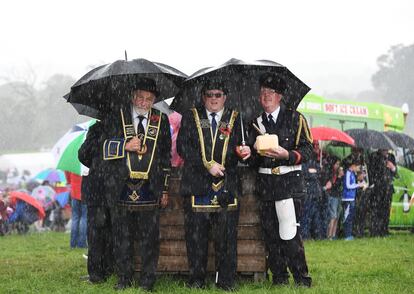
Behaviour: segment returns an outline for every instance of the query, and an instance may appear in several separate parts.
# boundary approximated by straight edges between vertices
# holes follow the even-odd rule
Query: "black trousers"
[[[265,243],[268,251],[268,265],[273,275],[273,283],[282,283],[287,282],[289,275],[287,269],[288,267],[292,274],[296,283],[310,285],[311,279],[308,273],[308,269],[306,261],[304,248],[299,229],[298,229],[294,238],[290,240],[281,240],[279,233],[279,224],[274,201],[261,201],[261,220]],[[301,214],[301,200],[294,199],[295,213],[298,221]]]
[[[358,237],[363,237],[364,235],[365,228],[367,215],[368,214],[369,198],[371,195],[369,190],[365,191],[358,189],[356,199],[356,210],[354,220],[353,230],[353,234]]]
[[[209,235],[213,236],[215,255],[215,267],[218,274],[217,284],[231,287],[234,285],[237,266],[237,227],[239,214],[239,210],[228,211],[224,212],[192,212],[190,196],[184,199],[185,225],[185,234],[188,262],[190,273],[190,283],[197,282],[204,284],[207,272],[208,252],[208,247]]]
[[[114,250],[117,273],[120,280],[132,281],[135,269],[134,256],[134,241],[137,241],[141,260],[141,266],[140,285],[145,286],[152,287],[155,282],[156,278],[155,274],[158,262],[159,254],[159,210],[157,209],[146,211],[131,211],[126,207],[118,206],[114,208]]]
[[[370,232],[371,237],[386,236],[388,233],[388,229],[390,213],[392,196],[393,192],[393,187],[389,185],[382,185],[374,188],[373,193],[371,199],[371,209]]]
[[[87,227],[88,249],[88,259],[87,263],[88,273],[91,280],[96,281],[105,279],[112,274],[114,270],[112,230],[111,217],[109,208],[104,206],[91,206],[87,205]]]

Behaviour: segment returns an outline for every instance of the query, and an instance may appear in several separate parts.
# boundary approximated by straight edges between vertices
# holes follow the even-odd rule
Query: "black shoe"
[[[217,282],[216,287],[224,291],[232,292],[237,290],[236,289],[234,286],[235,285],[228,285],[226,284],[218,283]]]
[[[81,276],[80,279],[82,281],[89,281],[89,277],[90,279],[89,275],[84,275],[86,276]]]
[[[132,286],[132,284],[131,280],[127,280],[122,279],[118,280],[118,281],[117,285],[114,286],[114,289],[117,290],[124,290]]]
[[[139,287],[145,291],[149,292],[153,292],[154,291],[153,286],[155,285],[142,285]]]
[[[273,279],[272,282],[273,285],[276,286],[282,286],[289,285],[289,280],[287,279]]]
[[[197,289],[205,289],[206,287],[204,281],[198,280],[193,280],[195,281],[191,281],[186,284],[187,287]]]
[[[103,277],[86,275],[87,276],[81,276],[80,278],[82,281],[86,281],[93,284],[97,284],[102,283],[106,281],[106,278]]]
[[[295,280],[295,285],[301,287],[301,286],[304,287],[311,288],[312,280],[310,277],[306,277],[308,278],[303,278],[300,280]]]

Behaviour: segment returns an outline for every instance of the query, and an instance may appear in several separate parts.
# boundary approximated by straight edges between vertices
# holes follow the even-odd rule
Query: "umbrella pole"
[[[320,140],[318,141],[319,145],[320,157],[320,166],[322,169],[322,157],[323,155],[321,145],[320,146],[321,141]]]
[[[240,116],[241,130],[242,142],[242,146],[245,146],[246,144],[244,130],[244,128],[242,116],[242,112],[241,111]]]

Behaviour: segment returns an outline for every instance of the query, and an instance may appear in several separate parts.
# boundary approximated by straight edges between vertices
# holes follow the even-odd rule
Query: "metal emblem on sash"
[[[211,201],[211,205],[219,205],[219,204],[218,200],[217,195],[214,195],[213,199]]]
[[[153,137],[155,137],[157,133],[157,128],[150,126],[148,128],[147,135]]]
[[[132,125],[125,125],[125,134],[127,138],[133,137],[135,134],[134,126]]]
[[[143,143],[145,135],[143,134],[138,134],[137,136],[138,138],[141,142],[141,147],[137,152],[139,155],[139,159],[141,159],[143,154],[145,154],[147,151],[147,146],[144,144]]]
[[[210,128],[210,121],[207,119],[200,119],[200,124],[201,128]]]

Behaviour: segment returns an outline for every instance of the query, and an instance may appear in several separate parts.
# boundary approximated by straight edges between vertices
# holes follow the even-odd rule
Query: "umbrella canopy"
[[[311,128],[311,130],[312,136],[314,141],[330,141],[341,142],[349,145],[354,146],[355,142],[353,138],[346,133],[341,131],[337,129],[326,127],[320,126],[322,127],[315,127]]]
[[[55,200],[62,208],[69,203],[70,196],[70,192],[68,191],[64,191],[66,192],[62,192],[55,195]]]
[[[42,185],[37,187],[32,191],[31,196],[41,203],[42,207],[46,209],[50,207],[53,203],[55,194],[55,191],[51,187],[44,185]]]
[[[49,181],[49,183],[55,183],[59,182],[63,184],[66,184],[66,178],[63,171],[55,169],[49,168],[38,173],[33,179],[40,181]]]
[[[43,207],[41,203],[37,200],[31,196],[26,193],[18,191],[11,191],[9,195],[10,199],[10,200],[12,203],[16,201],[17,199],[21,200],[34,207],[38,210],[38,215],[40,219],[43,219],[45,216],[45,212]]]
[[[265,60],[260,60],[252,62],[247,62],[234,58],[217,67],[210,67],[199,70],[187,79],[172,103],[170,108],[181,113],[186,110],[202,103],[201,98],[201,90],[206,82],[210,80],[220,81],[224,82],[228,91],[226,106],[243,112],[243,116],[248,120],[262,112],[258,98],[260,89],[259,78],[264,74],[271,73],[283,79],[287,83],[287,88],[283,96],[283,101],[287,106],[295,109],[306,94],[311,89],[299,79],[289,70],[284,66],[276,62]]]
[[[383,133],[397,146],[402,148],[414,150],[414,139],[408,135],[406,134],[393,131],[388,131]]]
[[[59,139],[52,149],[52,153],[54,156],[56,163],[56,168],[62,170],[71,172],[80,175],[84,174],[88,169],[88,168],[81,164],[78,158],[78,150],[85,140],[88,131],[91,126],[96,123],[96,120],[91,120],[84,123],[74,125],[64,136]]]
[[[373,130],[367,129],[351,129],[344,131],[349,135],[355,140],[355,146],[364,149],[382,149],[387,150],[396,149],[396,147],[389,138],[381,132]]]
[[[161,63],[149,61],[145,59],[136,59],[129,61],[119,60],[112,63],[100,66],[92,70],[85,75],[72,86],[70,92],[63,97],[72,104],[79,114],[87,115],[93,117],[98,118],[100,112],[106,113],[112,108],[129,103],[131,91],[140,80],[145,79],[151,79],[155,81],[158,94],[156,102],[173,96],[177,93],[182,82],[187,76],[178,70],[170,66]]]

